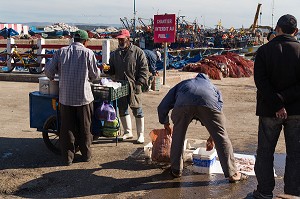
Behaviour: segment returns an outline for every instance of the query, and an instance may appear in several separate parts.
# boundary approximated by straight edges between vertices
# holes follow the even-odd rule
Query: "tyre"
[[[58,155],[61,155],[60,145],[59,138],[60,133],[57,126],[57,118],[55,115],[51,115],[46,121],[43,128],[43,132],[42,133],[44,142],[49,150]],[[75,152],[78,152],[79,150],[79,144],[75,142]]]
[[[2,53],[1,55],[0,53],[0,66],[2,66],[6,65],[7,57],[6,53]]]
[[[44,67],[38,66],[40,67],[28,67],[30,73],[33,74],[40,74],[44,72]]]
[[[37,58],[33,59],[35,58],[28,58],[28,68],[30,73],[33,74],[40,74],[44,72],[44,67],[43,65],[38,63],[36,59]]]
[[[57,124],[57,117],[53,115],[54,116],[49,117],[46,121],[43,128],[43,132],[42,133],[44,142],[49,150],[58,155],[60,155],[61,154],[59,138],[59,132]]]
[[[12,72],[15,67],[15,62],[14,58],[10,57],[11,58],[7,60],[7,55],[0,55],[0,72],[4,73],[8,73]],[[11,66],[10,67],[8,66],[7,65],[8,62],[11,62]]]

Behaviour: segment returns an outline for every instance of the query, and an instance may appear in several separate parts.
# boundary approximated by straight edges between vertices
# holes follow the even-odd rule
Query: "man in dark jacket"
[[[258,49],[255,61],[254,70],[254,78],[257,89],[257,102],[256,115],[259,116],[258,138],[257,157],[255,165],[255,171],[258,183],[257,188],[253,193],[254,198],[273,198],[272,193],[275,185],[273,165],[275,148],[282,129],[283,127],[285,138],[287,154],[284,181],[284,192],[291,195],[300,196],[300,110],[300,45],[294,36],[298,33],[296,17],[289,15],[284,15],[278,20],[276,28],[276,37],[269,42]]]
[[[130,115],[128,111],[128,107],[131,107],[136,123],[136,127],[138,136],[137,141],[138,144],[144,143],[144,114],[143,114],[141,97],[142,91],[142,84],[147,86],[148,76],[148,66],[146,57],[142,49],[130,43],[130,34],[128,30],[122,29],[117,37],[119,44],[118,49],[112,53],[109,62],[110,68],[108,72],[110,75],[114,75],[116,80],[126,80],[129,82],[130,90],[129,96],[127,97],[120,98],[118,102],[119,112],[120,117],[122,125],[124,129],[124,134],[122,139],[129,139],[133,138],[132,129],[131,119]]]

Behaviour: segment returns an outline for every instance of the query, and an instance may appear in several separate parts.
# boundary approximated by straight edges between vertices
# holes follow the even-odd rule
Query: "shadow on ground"
[[[0,140],[1,145],[0,148],[0,170],[9,169],[30,168],[51,167],[60,165],[60,156],[56,155],[49,150],[44,143],[42,138],[9,138],[1,137]]]

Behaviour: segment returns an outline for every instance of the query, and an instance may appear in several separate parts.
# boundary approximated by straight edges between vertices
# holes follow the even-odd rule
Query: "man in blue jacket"
[[[147,49],[143,49],[144,52],[146,56],[148,65],[149,72],[152,74],[150,76],[149,74],[148,85],[147,91],[150,90],[152,82],[153,82],[154,78],[154,76],[158,76],[159,74],[157,70],[156,69],[156,62],[161,60],[161,55],[159,51],[152,51]]]
[[[174,124],[172,138],[171,153],[170,157],[171,161],[171,174],[175,177],[180,177],[183,169],[183,163],[182,152],[187,129],[190,123],[194,119],[199,120],[206,128],[210,135],[210,137],[207,142],[212,145],[214,140],[218,155],[225,177],[229,178],[229,182],[237,182],[248,179],[248,176],[237,171],[234,158],[232,145],[225,128],[225,117],[222,111],[223,103],[220,91],[213,85],[205,74],[199,73],[195,78],[182,81],[170,90],[158,106],[158,110],[159,122],[164,125],[166,129],[170,129],[169,112],[173,108],[171,118]]]
[[[254,70],[254,78],[257,89],[257,102],[256,115],[259,117],[257,156],[255,166],[256,177],[258,182],[257,189],[253,194],[254,198],[273,198],[273,190],[275,186],[274,172],[273,168],[274,154],[277,142],[279,138],[281,130],[284,129],[284,133],[286,146],[286,162],[284,180],[284,192],[291,195],[300,196],[300,110],[300,43],[294,38],[298,31],[297,26],[297,19],[293,16],[288,14],[281,17],[278,21],[275,29],[276,33],[276,37],[258,49],[255,61]]]
[[[156,70],[156,62],[161,59],[158,53],[160,52],[156,51],[156,52],[146,49],[143,49],[144,52],[146,56],[148,64],[149,70],[149,72],[153,75],[151,76],[156,76],[158,74]]]

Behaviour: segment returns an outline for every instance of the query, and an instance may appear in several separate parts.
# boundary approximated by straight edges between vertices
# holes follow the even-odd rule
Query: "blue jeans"
[[[273,172],[274,162],[274,154],[277,142],[281,131],[283,126],[286,146],[286,160],[284,180],[284,192],[291,195],[300,196],[300,128],[300,115],[296,115],[294,116],[290,116],[286,119],[273,118],[269,117],[259,117],[258,141],[257,156],[255,165],[255,169],[256,177],[258,182],[257,189],[260,193],[268,195],[272,195],[273,190],[275,186],[274,171]]]
[[[132,110],[132,112],[135,118],[143,118],[144,116],[143,112],[142,107],[138,107],[140,108],[131,108]],[[126,109],[121,109],[120,107],[119,112],[120,117],[123,117],[130,114],[129,113],[128,107],[129,107],[128,105]]]
[[[120,117],[125,117],[123,116],[129,115],[129,110],[128,112],[129,106],[129,97],[125,98],[121,98],[122,101],[121,102],[118,106],[119,110],[119,113]],[[139,107],[135,108],[131,107],[133,114],[135,118],[143,118],[144,116],[143,112],[142,107]]]

